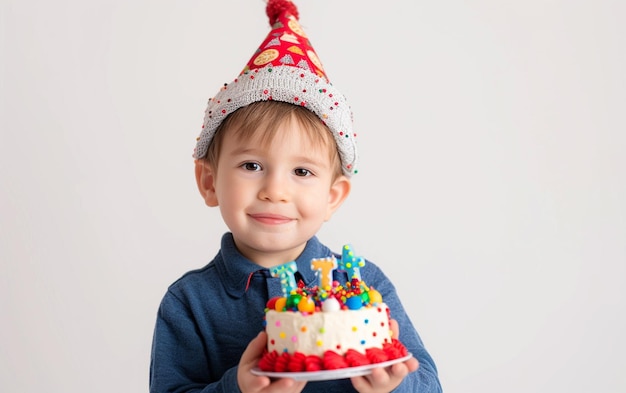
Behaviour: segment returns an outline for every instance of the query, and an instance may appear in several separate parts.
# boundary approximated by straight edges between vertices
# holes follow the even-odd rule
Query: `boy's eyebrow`
[[[320,159],[311,159],[310,157],[306,156],[298,156],[294,157],[294,159],[299,162],[310,164],[318,166],[326,166],[328,160]]]
[[[248,147],[238,147],[232,151],[232,154],[242,154],[254,152],[258,150],[263,150],[261,149],[254,148]]]
[[[232,155],[251,154],[257,154],[264,153],[266,149],[260,146],[254,146],[248,143],[246,143],[241,146],[236,147],[231,153]]]
[[[328,160],[322,158],[318,159],[311,158],[310,156],[304,155],[295,155],[289,158],[299,162],[320,166],[326,166],[329,164]],[[246,154],[258,154],[264,152],[264,149],[256,147],[242,146],[244,147],[238,147],[230,153],[233,156],[241,155]]]

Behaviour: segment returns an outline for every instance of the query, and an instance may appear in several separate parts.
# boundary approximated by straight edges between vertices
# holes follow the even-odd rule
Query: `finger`
[[[351,378],[351,382],[355,390],[361,393],[365,393],[370,392],[373,390],[372,383],[364,376],[360,376],[358,377],[353,377]]]
[[[394,319],[390,319],[389,323],[391,332],[392,332],[392,338],[399,339],[399,326],[396,320]]]
[[[389,391],[391,391],[390,383],[391,379],[387,371],[383,368],[373,368],[371,374],[359,377],[355,377],[351,378],[352,385],[358,392],[362,393],[366,393],[380,391],[380,387],[390,387]]]
[[[244,392],[259,392],[263,391],[264,392],[271,388],[271,382],[270,378],[263,376],[255,376],[251,374],[245,378],[239,383],[240,391]]]
[[[388,368],[390,378],[393,380],[400,380],[404,379],[409,372],[409,367],[405,364],[407,363],[399,363],[392,366]]]
[[[410,373],[416,371],[419,367],[419,363],[417,359],[413,357],[411,357],[411,358],[404,362],[404,363],[407,367]]]
[[[263,389],[269,387],[271,382],[269,378],[264,376],[259,376],[253,375],[250,371],[257,363],[258,359],[261,357],[266,344],[267,337],[265,333],[261,332],[249,343],[240,360],[237,375],[238,384],[241,391],[250,392],[259,392]]]
[[[361,393],[365,393],[385,391],[390,391],[396,388],[410,372],[417,370],[418,366],[418,362],[414,357],[404,362],[395,364],[386,368],[373,368],[371,374],[364,376],[351,378],[352,383],[354,388]]]
[[[263,389],[263,393],[288,393],[292,392],[294,393],[301,392],[304,388],[306,384],[306,381],[297,381],[293,379],[289,378],[284,378],[273,381],[270,385]]]
[[[401,363],[395,364],[387,368],[391,377],[396,378],[404,379],[408,374],[417,370],[419,366],[419,363],[416,358],[412,357],[411,358]]]
[[[247,368],[251,368],[256,364],[258,360],[262,355],[267,343],[267,337],[266,333],[262,331],[249,343],[240,360],[240,365]]]

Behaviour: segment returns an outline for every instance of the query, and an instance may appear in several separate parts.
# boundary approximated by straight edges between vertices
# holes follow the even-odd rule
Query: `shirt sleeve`
[[[192,314],[186,304],[177,297],[169,290],[164,297],[159,307],[153,339],[150,367],[150,393],[180,392],[195,393],[229,392],[236,393],[240,392],[237,381],[237,367],[230,368],[217,380],[211,380],[207,351],[209,350],[198,333],[197,327]]]
[[[380,292],[384,301],[390,309],[391,318],[395,319],[398,323],[399,327],[399,339],[419,362],[419,367],[417,371],[409,374],[398,387],[394,392],[401,393],[407,392],[430,393],[441,393],[442,389],[440,383],[436,366],[431,356],[425,347],[417,331],[406,312],[393,284],[383,272],[375,265],[368,261],[368,266],[372,267],[368,271],[368,276],[364,278],[368,285]]]

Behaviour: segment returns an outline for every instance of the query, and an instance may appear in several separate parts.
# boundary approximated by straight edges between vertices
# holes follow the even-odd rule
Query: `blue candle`
[[[342,271],[347,272],[349,281],[352,281],[352,279],[356,278],[361,282],[360,268],[365,265],[365,260],[361,257],[357,257],[352,249],[351,245],[344,245],[342,251],[342,256],[339,262],[339,270]]]
[[[291,261],[284,264],[273,267],[269,269],[272,277],[278,277],[280,280],[282,291],[285,297],[289,296],[291,292],[297,288],[297,285],[295,279],[294,274],[297,270],[297,265],[295,261]]]

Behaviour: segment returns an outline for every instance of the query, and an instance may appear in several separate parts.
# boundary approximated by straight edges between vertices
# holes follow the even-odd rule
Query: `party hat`
[[[205,114],[203,126],[194,151],[194,158],[199,159],[204,157],[217,128],[226,117],[238,109],[255,102],[272,100],[284,102],[303,107],[315,113],[331,131],[337,144],[344,174],[350,176],[356,173],[357,150],[351,109],[345,97],[330,83],[322,64],[300,24],[298,9],[290,0],[268,0],[266,11],[272,29],[238,76],[231,83],[226,83],[213,98],[209,99]]]

